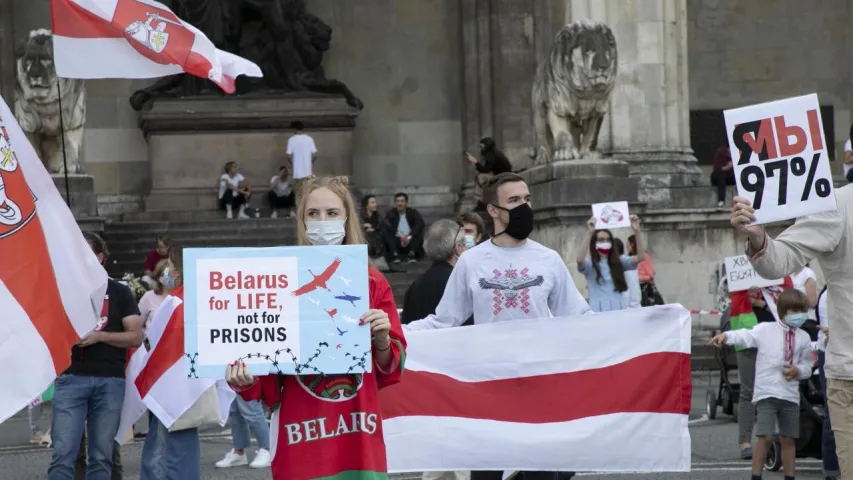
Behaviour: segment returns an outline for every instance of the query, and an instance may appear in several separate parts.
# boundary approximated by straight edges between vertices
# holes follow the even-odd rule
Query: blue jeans
[[[825,352],[819,350],[819,357],[818,361],[821,386],[824,396],[825,418],[823,423],[822,440],[822,459],[824,474],[826,476],[840,476],[840,469],[836,449],[835,437],[831,427],[830,414],[826,399],[827,389],[824,367],[825,361]]]
[[[263,407],[260,401],[245,401],[238,395],[231,406],[230,414],[232,423],[231,427],[232,431],[233,447],[236,450],[247,449],[250,445],[250,429],[257,439],[260,449],[270,450],[270,433],[269,426],[264,415]]]
[[[154,414],[149,414],[149,427],[142,453],[141,480],[181,480],[201,478],[200,473],[200,441],[198,428],[194,428],[171,432],[160,422]]]
[[[113,467],[113,448],[119,425],[124,396],[125,382],[123,378],[83,376],[64,374],[56,378],[53,402],[53,414],[51,426],[51,435],[53,443],[53,454],[48,473],[48,480],[72,480],[74,476],[74,468],[85,427],[88,440],[88,465],[85,480],[110,480]]]

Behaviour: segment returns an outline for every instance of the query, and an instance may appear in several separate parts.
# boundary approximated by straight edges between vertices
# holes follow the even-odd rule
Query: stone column
[[[628,161],[631,176],[639,179],[639,200],[653,207],[678,207],[682,197],[678,190],[695,186],[701,173],[690,146],[686,0],[567,0],[567,23],[589,18],[607,23],[616,36],[619,59],[619,70],[609,112],[602,129],[599,144],[605,152],[609,150],[614,159]]]
[[[15,73],[16,69],[14,52],[15,46],[12,0],[0,0],[0,93],[6,102],[12,109],[14,100]]]
[[[527,167],[531,164],[530,156],[532,141],[532,111],[530,99],[531,84],[538,62],[547,52],[556,33],[562,26],[566,0],[461,0],[460,7],[463,55],[463,141],[466,149],[477,149],[481,137],[491,136],[506,154],[516,169]],[[471,197],[474,173],[472,168],[466,166],[463,181],[463,194],[459,208],[463,210],[474,204]]]

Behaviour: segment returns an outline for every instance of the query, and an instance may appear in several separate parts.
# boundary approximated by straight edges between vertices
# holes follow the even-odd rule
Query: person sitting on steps
[[[220,208],[226,210],[226,218],[229,219],[233,218],[233,209],[238,207],[238,218],[243,219],[251,218],[245,212],[247,206],[251,197],[251,186],[242,174],[238,170],[238,166],[236,162],[230,161],[224,166],[224,172],[220,178],[219,193],[219,200]]]
[[[295,205],[295,194],[289,178],[289,169],[285,166],[281,166],[278,173],[270,179],[270,188],[267,195],[271,210],[271,218],[277,218],[279,209],[288,209],[288,218],[293,218]]]
[[[390,210],[385,217],[381,229],[386,246],[386,256],[389,263],[401,263],[400,255],[407,255],[409,263],[414,263],[423,256],[422,248],[424,236],[425,225],[422,217],[418,211],[407,206],[408,194],[399,191],[395,196],[395,208]]]

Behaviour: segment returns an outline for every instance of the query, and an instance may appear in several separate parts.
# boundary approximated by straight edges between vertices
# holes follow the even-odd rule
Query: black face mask
[[[523,203],[512,209],[508,209],[493,204],[493,206],[501,210],[509,212],[509,221],[506,228],[503,232],[495,234],[496,237],[504,233],[517,240],[525,240],[529,236],[533,229],[534,225],[534,212],[528,203]]]

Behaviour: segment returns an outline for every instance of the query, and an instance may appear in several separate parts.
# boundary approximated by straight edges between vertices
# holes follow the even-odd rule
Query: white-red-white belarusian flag
[[[155,78],[185,72],[214,82],[227,93],[234,93],[236,76],[263,77],[261,69],[249,60],[218,49],[201,31],[177,17],[167,6],[153,0],[51,0],[55,67],[58,76],[66,78],[88,79],[105,78]]]
[[[184,324],[183,287],[179,287],[167,297],[154,314],[147,335],[151,350],[146,352],[144,347],[134,353],[127,365],[125,396],[121,421],[116,440],[123,444],[133,424],[138,421],[147,408],[155,415],[162,424],[169,428],[210,388],[216,388],[218,393],[220,424],[224,426],[229,415],[230,406],[236,395],[225,381],[200,378],[187,378],[189,360],[184,353]]]
[[[108,277],[85,240],[72,214],[5,101],[0,97],[0,361],[9,367],[0,370],[0,422],[20,411],[49,387],[52,381],[70,365],[72,345],[96,326],[103,306]]]
[[[692,387],[690,365],[691,316],[679,304],[573,317],[508,322],[442,330],[407,332],[406,371],[401,382],[380,392],[389,472],[468,470],[517,470],[631,472],[689,471],[691,454],[688,426]]]

